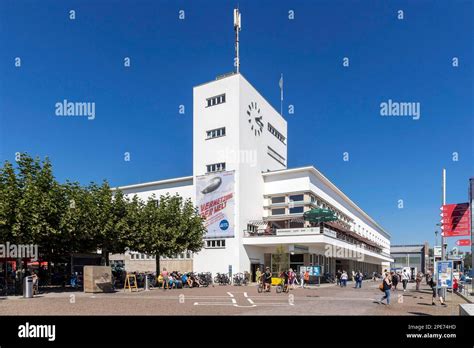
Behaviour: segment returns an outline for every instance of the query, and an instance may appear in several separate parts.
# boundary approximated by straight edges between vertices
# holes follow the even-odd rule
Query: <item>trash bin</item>
[[[23,297],[26,298],[33,298],[33,277],[31,276],[27,276],[24,278],[23,285]]]

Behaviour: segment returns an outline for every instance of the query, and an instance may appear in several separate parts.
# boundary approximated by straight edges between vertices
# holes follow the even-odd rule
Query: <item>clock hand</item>
[[[262,117],[262,116],[260,117],[255,117],[255,119],[256,123],[257,123],[261,126],[263,126],[263,122],[261,121]]]

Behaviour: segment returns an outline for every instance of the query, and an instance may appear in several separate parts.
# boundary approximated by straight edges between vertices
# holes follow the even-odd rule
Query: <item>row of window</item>
[[[267,152],[270,157],[271,157],[281,164],[286,167],[286,159],[269,146],[266,148],[268,148]]]
[[[224,171],[226,170],[226,166],[225,162],[221,162],[223,163],[218,163],[207,165],[206,164],[207,172],[208,173],[216,172],[220,171]]]
[[[184,259],[192,259],[192,252],[190,251],[172,255],[171,257],[161,257],[159,258],[163,260]],[[155,256],[153,255],[149,255],[141,253],[130,253],[130,258],[133,260],[155,260]]]
[[[298,194],[296,195],[290,195],[289,197],[289,201],[292,202],[300,202],[304,201],[304,195],[302,194]],[[286,196],[276,196],[271,198],[271,203],[274,204],[282,203],[286,203]]]
[[[224,136],[226,135],[226,131],[225,127],[220,128],[211,130],[210,130],[206,132],[207,138],[208,139],[210,139]]]
[[[292,207],[288,209],[290,215],[291,214],[300,214],[304,212],[304,207],[302,206],[298,207]],[[274,208],[276,209],[271,209],[271,215],[285,215],[286,213],[286,208]]]
[[[226,97],[225,93],[220,95],[209,98],[206,99],[207,103],[207,106],[205,107],[210,107],[221,104],[226,102]]]
[[[211,248],[209,249],[216,248],[225,248],[226,243],[225,239],[221,239],[223,240],[206,240],[205,243],[205,248]]]
[[[267,123],[267,127],[268,131],[272,134],[279,140],[284,143],[285,143],[286,138],[278,131],[269,123]]]

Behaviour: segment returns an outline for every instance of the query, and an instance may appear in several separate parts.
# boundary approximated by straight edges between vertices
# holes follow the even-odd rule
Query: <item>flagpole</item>
[[[283,118],[283,75],[281,72],[281,77],[279,83],[281,91],[281,98],[280,103],[281,101],[280,109],[280,113]]]

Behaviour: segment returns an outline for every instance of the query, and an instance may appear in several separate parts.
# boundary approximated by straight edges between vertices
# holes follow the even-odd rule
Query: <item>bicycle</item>
[[[289,293],[290,288],[287,280],[286,282],[284,278],[280,278],[280,282],[276,287],[276,292],[279,293],[283,292],[284,293]]]

